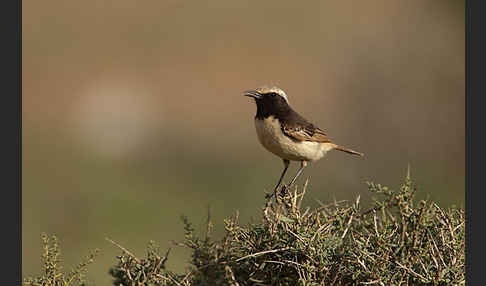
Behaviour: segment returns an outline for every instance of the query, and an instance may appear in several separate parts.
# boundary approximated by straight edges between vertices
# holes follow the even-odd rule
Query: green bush
[[[46,234],[42,234],[41,238],[43,242],[43,251],[42,260],[43,264],[42,269],[43,274],[38,277],[29,277],[24,279],[24,286],[86,286],[85,275],[89,264],[93,263],[95,257],[100,252],[97,250],[90,254],[79,264],[68,273],[64,273],[62,270],[61,261],[60,257],[61,253],[57,238],[55,235],[50,237]]]
[[[455,207],[443,209],[433,202],[426,200],[414,202],[416,190],[408,173],[405,181],[399,189],[395,191],[375,183],[368,183],[368,189],[377,196],[369,209],[362,210],[359,195],[354,202],[334,202],[315,208],[302,208],[302,203],[307,187],[307,181],[300,193],[297,188],[280,194],[275,203],[270,197],[262,209],[262,222],[242,225],[238,222],[238,213],[224,221],[226,235],[221,239],[212,239],[211,232],[213,225],[209,217],[205,234],[197,237],[190,222],[184,216],[185,239],[177,245],[189,248],[192,254],[190,269],[185,273],[175,273],[167,269],[165,265],[169,252],[162,254],[158,246],[151,241],[145,258],[140,259],[122,246],[108,239],[123,251],[109,272],[113,279],[113,285],[242,285],[465,285],[465,222],[464,211]],[[67,274],[61,272],[59,264],[59,248],[55,236],[51,240],[44,234],[44,273],[41,277],[24,279],[24,286],[44,285],[49,286],[85,285],[83,278],[87,265],[92,261],[95,254],[90,255],[84,262]]]
[[[207,233],[201,237],[197,237],[190,223],[184,217],[185,231],[185,240],[177,244],[192,250],[191,266],[187,273],[176,274],[166,270],[164,264],[168,255],[162,256],[157,248],[151,243],[147,259],[139,259],[125,250],[118,258],[118,264],[109,271],[115,279],[114,285],[465,285],[465,261],[464,244],[465,240],[464,211],[456,208],[442,209],[433,202],[423,200],[414,204],[415,189],[408,175],[405,181],[398,191],[369,182],[368,189],[382,198],[375,200],[371,209],[361,210],[359,195],[354,202],[335,202],[313,209],[301,207],[303,197],[306,191],[307,181],[300,193],[296,190],[281,195],[275,204],[270,198],[263,209],[262,222],[243,226],[238,223],[238,214],[224,221],[226,233],[221,240],[211,240],[212,223],[208,218]]]

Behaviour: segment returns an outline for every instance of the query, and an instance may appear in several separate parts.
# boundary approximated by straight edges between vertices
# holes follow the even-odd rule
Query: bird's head
[[[281,89],[276,86],[263,86],[257,88],[253,90],[244,91],[243,95],[254,98],[257,105],[274,106],[284,105],[288,105],[288,99],[286,93]]]
[[[256,118],[265,118],[269,116],[280,114],[283,112],[287,112],[290,108],[287,96],[283,90],[275,86],[263,86],[252,90],[245,91],[242,95],[254,98],[255,102],[257,106],[257,111]]]

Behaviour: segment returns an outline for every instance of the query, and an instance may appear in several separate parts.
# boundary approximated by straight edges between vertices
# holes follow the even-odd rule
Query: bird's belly
[[[272,117],[269,117],[262,120],[257,118],[255,121],[255,126],[259,141],[267,150],[284,159],[296,161],[315,161],[321,159],[330,149],[329,144],[307,141],[296,141],[285,135],[282,131],[278,120]]]

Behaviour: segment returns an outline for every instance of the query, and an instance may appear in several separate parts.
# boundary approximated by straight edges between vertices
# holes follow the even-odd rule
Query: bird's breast
[[[329,149],[329,145],[317,142],[303,141],[297,141],[285,135],[282,130],[279,120],[273,116],[266,117],[268,118],[261,119],[255,118],[255,124],[256,130],[259,141],[267,150],[284,159],[296,161],[314,161],[322,158]]]

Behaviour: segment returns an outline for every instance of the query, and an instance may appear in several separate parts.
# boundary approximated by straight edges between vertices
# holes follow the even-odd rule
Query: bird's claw
[[[276,188],[273,193],[266,193],[265,196],[266,199],[269,199],[273,197],[277,200],[277,197],[283,198],[284,197],[288,194],[289,187],[285,186],[287,185],[283,185],[279,188]]]
[[[283,185],[281,189],[279,195],[281,196],[279,197],[284,197],[288,192],[289,188],[285,185]]]

